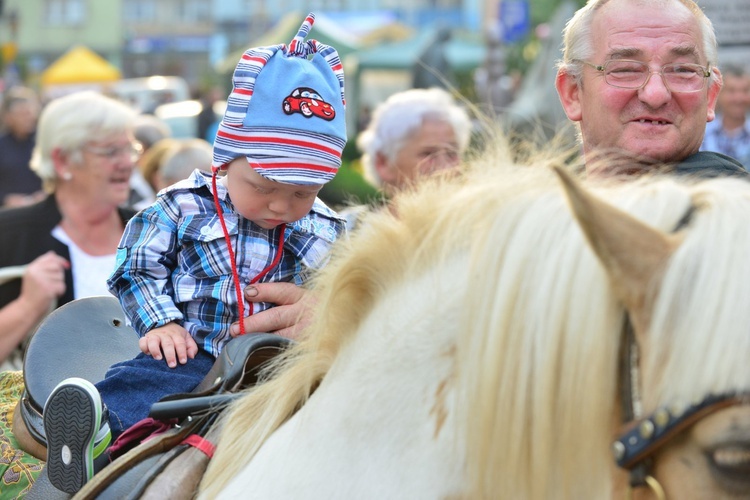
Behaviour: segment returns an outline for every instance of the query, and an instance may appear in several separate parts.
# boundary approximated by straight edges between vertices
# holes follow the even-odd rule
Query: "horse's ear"
[[[595,252],[603,264],[612,281],[616,294],[630,312],[644,319],[651,314],[643,308],[646,297],[654,278],[660,275],[665,263],[679,243],[679,237],[664,233],[640,221],[629,214],[599,199],[588,192],[568,173],[560,168],[555,168],[563,184],[576,218]]]

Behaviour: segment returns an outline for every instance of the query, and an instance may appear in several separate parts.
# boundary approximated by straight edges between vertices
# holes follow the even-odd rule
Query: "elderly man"
[[[590,173],[603,169],[601,162],[589,161],[601,153],[608,156],[607,172],[631,173],[652,169],[656,165],[671,164],[677,172],[704,175],[741,174],[743,169],[734,159],[713,153],[699,153],[706,126],[715,116],[715,108],[723,77],[715,66],[717,59],[717,44],[711,23],[698,6],[691,0],[590,0],[587,5],[578,11],[565,27],[563,57],[556,77],[556,87],[567,117],[579,125],[580,138]]]

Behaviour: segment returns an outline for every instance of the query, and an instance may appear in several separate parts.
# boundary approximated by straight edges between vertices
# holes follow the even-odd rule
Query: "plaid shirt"
[[[750,119],[746,120],[745,125],[738,131],[729,136],[723,128],[721,115],[711,122],[707,123],[704,139],[700,149],[702,151],[709,151],[721,153],[731,157],[739,161],[746,170],[750,170]]]
[[[156,202],[133,217],[127,225],[118,248],[115,270],[107,282],[110,291],[117,297],[136,331],[142,336],[152,329],[176,320],[190,333],[200,347],[216,356],[229,339],[229,326],[238,319],[237,300],[228,248],[215,206],[211,189],[211,175],[197,171],[187,179],[160,192]],[[325,264],[330,247],[344,231],[344,221],[317,198],[309,214],[286,227],[282,256],[278,264],[259,281],[266,282],[286,281],[301,285],[305,280],[306,269],[318,269]],[[277,251],[280,227],[266,230],[239,215],[234,209],[225,187],[217,182],[218,194],[235,255],[238,274],[243,288],[273,261]],[[245,304],[245,316],[253,306],[253,313],[272,307],[271,303]]]

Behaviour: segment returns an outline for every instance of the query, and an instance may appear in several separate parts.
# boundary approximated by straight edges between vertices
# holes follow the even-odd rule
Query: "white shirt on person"
[[[69,250],[72,270],[74,295],[75,299],[94,296],[111,295],[106,284],[107,279],[114,270],[116,253],[99,256],[93,256],[88,254],[75,244],[59,224],[52,230],[52,235],[67,246]]]

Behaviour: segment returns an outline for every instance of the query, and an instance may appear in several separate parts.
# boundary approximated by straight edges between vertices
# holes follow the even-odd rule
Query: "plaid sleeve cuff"
[[[138,303],[136,313],[130,315],[132,319],[134,328],[141,338],[149,331],[157,327],[163,326],[173,321],[180,321],[184,319],[183,315],[175,305],[171,297],[164,295],[159,295],[148,300]]]

